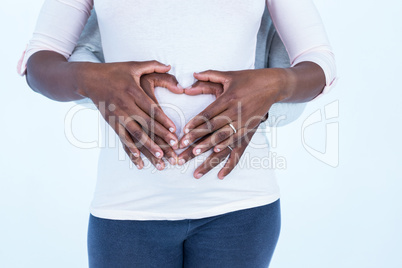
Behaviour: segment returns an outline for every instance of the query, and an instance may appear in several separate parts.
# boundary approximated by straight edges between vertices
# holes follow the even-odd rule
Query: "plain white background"
[[[402,153],[400,118],[402,114],[400,78],[402,35],[402,3],[395,0],[374,1],[370,0],[316,0],[336,55],[340,79],[332,93],[309,104],[301,118],[291,125],[278,129],[275,153],[286,158],[287,169],[277,172],[282,194],[282,232],[271,266],[275,268],[304,267],[315,268],[402,267],[400,255],[402,251],[402,177],[399,170]],[[1,101],[0,110],[1,129],[0,136],[0,267],[87,267],[86,236],[89,205],[95,185],[98,149],[79,149],[69,144],[64,133],[64,120],[67,112],[74,104],[53,102],[30,90],[23,79],[16,74],[15,67],[18,59],[32,33],[42,0],[2,1],[0,12],[1,41],[0,72]],[[339,116],[328,121],[339,127],[339,166],[334,168],[313,157],[303,145],[302,136],[303,124],[314,112],[335,101],[339,103]],[[97,112],[85,111],[75,118],[73,128],[78,137],[89,141],[97,139]],[[326,124],[324,120],[305,130],[305,144],[322,152],[325,148]]]

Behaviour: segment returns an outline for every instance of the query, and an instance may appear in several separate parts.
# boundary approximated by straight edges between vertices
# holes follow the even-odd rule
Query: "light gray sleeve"
[[[288,54],[283,43],[279,37],[273,24],[267,8],[266,6],[263,16],[257,38],[257,48],[256,53],[255,66],[257,69],[262,68],[285,68],[290,67],[290,62]],[[296,120],[303,112],[307,103],[274,103],[269,111],[269,116],[266,122],[270,127],[281,126],[288,124]]]
[[[99,31],[96,13],[95,14],[95,10],[92,10],[91,14],[83,31],[73,52],[68,61],[71,62],[88,62],[103,63],[105,62],[103,54],[100,32]],[[93,104],[91,100],[86,98],[74,102],[81,104],[92,106]]]
[[[85,61],[103,63],[105,62],[103,54],[101,39],[96,13],[94,9],[93,9],[89,18],[86,24],[75,48],[69,60],[70,61],[78,62],[79,61]]]

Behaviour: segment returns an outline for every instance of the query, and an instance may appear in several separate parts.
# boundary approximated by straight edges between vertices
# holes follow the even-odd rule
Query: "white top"
[[[183,0],[169,1],[163,0],[143,1],[97,0],[95,4],[106,62],[137,61],[156,60],[172,66],[170,73],[174,75],[182,86],[186,87],[194,83],[193,73],[211,69],[224,71],[254,69],[256,38],[265,4],[265,0]],[[98,179],[90,211],[95,216],[108,219],[161,220],[196,219],[271,203],[279,198],[279,190],[272,166],[277,160],[269,152],[268,141],[261,125],[236,168],[223,181],[216,178],[220,167],[215,168],[198,180],[193,178],[194,169],[203,162],[208,153],[189,161],[184,167],[167,165],[165,171],[157,171],[145,160],[147,168],[140,170],[133,166],[119,143],[113,130],[104,121],[103,138],[98,168]],[[335,68],[334,59],[321,21],[312,2],[308,0],[268,0],[267,4],[276,27],[288,51],[293,66],[302,61],[314,61],[324,69],[327,82],[326,93],[335,78]],[[42,9],[34,34],[22,62],[22,74],[30,55],[41,50],[54,50],[68,58],[73,50],[92,8],[92,0],[47,0]],[[179,139],[184,124],[215,100],[212,95],[191,96],[174,94],[163,88],[157,88],[155,94],[165,112],[177,126]]]

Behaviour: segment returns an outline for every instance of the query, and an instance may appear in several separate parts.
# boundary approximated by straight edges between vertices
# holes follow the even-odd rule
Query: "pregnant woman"
[[[109,126],[102,139],[120,138],[122,144],[102,148],[99,160],[98,179],[92,203],[88,235],[89,265],[96,267],[268,267],[278,238],[280,225],[279,191],[273,169],[265,164],[269,153],[268,143],[261,124],[274,102],[306,102],[327,91],[335,78],[334,59],[321,21],[311,0],[270,0],[266,2],[275,25],[288,51],[292,67],[254,69],[257,34],[265,5],[265,0],[124,1],[98,0],[47,0],[43,6],[37,26],[22,63],[27,66],[27,81],[36,92],[58,101],[70,101],[88,98],[96,105]],[[67,61],[73,50],[94,4],[97,13],[106,63],[74,62]],[[158,168],[157,172],[141,156],[141,152]],[[228,160],[222,169],[215,167],[229,155]],[[170,164],[166,166],[162,158],[169,159]],[[121,152],[125,152],[131,157],[123,158]],[[208,166],[201,164],[207,159]],[[166,81],[159,84],[154,81]]]

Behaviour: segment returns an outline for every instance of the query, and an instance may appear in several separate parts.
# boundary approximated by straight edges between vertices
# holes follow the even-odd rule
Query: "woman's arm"
[[[101,63],[105,63],[101,41],[100,33],[98,25],[97,16],[95,10],[93,9],[80,37],[74,50],[68,60],[70,62],[86,62]],[[75,100],[75,103],[80,104],[85,104],[93,106],[92,102],[89,98],[85,98],[80,100]]]
[[[93,0],[73,0],[67,1],[47,0],[43,5],[40,13],[38,19],[33,36],[28,46],[21,64],[21,74],[26,74],[27,81],[33,90],[57,101],[67,101],[80,99],[84,98],[77,91],[74,77],[77,68],[83,64],[68,64],[66,59],[70,56],[74,48],[88,18],[93,5]],[[58,53],[37,53],[40,51],[53,51]],[[26,71],[28,66],[28,73]]]
[[[261,25],[257,37],[257,45],[255,61],[255,69],[268,68],[286,68],[290,67],[290,61],[288,53],[274,26],[267,7],[266,6],[261,21]],[[298,119],[302,114],[307,104],[308,103],[275,103],[270,107],[268,120],[264,122],[271,127],[280,127],[291,123]]]
[[[85,66],[90,66],[90,63],[71,63],[67,62],[66,58],[60,54],[52,51],[40,51],[33,54],[28,60],[26,77],[28,85],[36,92],[41,94],[53,100],[60,101],[68,101],[79,100],[86,97],[79,93],[77,74],[79,74],[82,67],[85,71]]]
[[[336,69],[334,56],[323,24],[320,16],[312,0],[267,0],[267,6],[276,29],[288,52],[292,68],[286,69],[286,78],[287,82],[284,86],[287,91],[286,98],[280,101],[287,102],[301,102],[308,101],[316,97],[320,94],[328,92],[336,77]]]
[[[21,73],[25,73],[25,66],[27,66],[27,80],[32,89],[54,100],[61,101],[68,101],[81,99],[87,96],[96,105],[105,119],[115,131],[124,145],[130,149],[140,166],[142,162],[139,151],[137,147],[142,146],[146,148],[157,158],[163,158],[164,151],[149,137],[155,134],[163,138],[165,142],[171,145],[173,149],[177,149],[178,138],[174,133],[176,129],[174,123],[164,114],[162,110],[144,91],[140,85],[140,79],[142,75],[155,72],[164,73],[168,72],[170,67],[157,62],[131,62],[106,64],[85,62],[68,62],[67,59],[71,54],[84,27],[93,6],[92,0],[46,0],[42,8],[33,37],[30,42],[23,60]],[[176,84],[176,92],[183,92]],[[141,143],[136,145],[134,139]]]

